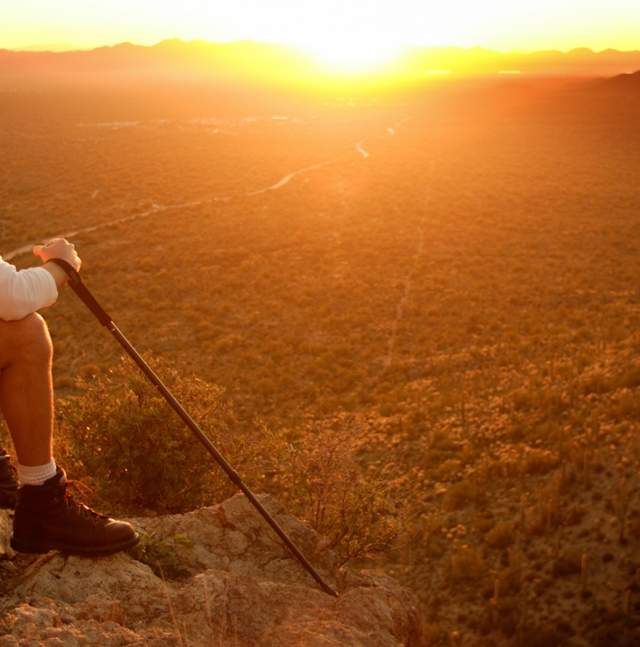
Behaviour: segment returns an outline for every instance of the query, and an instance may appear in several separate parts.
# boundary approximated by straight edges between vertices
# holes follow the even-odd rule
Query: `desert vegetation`
[[[640,344],[638,276],[640,272],[640,135],[632,102],[600,96],[591,103],[565,92],[532,93],[519,85],[374,97],[310,99],[224,110],[213,102],[188,109],[167,104],[94,105],[85,98],[68,111],[34,106],[24,95],[5,95],[0,148],[5,176],[0,192],[2,254],[47,236],[76,231],[87,283],[135,345],[149,357],[256,491],[270,492],[322,533],[344,561],[391,573],[420,594],[426,645],[631,645],[640,640],[640,500],[639,496]],[[132,514],[183,510],[223,499],[233,490],[120,355],[118,347],[69,291],[46,315],[55,341],[59,455],[98,501]],[[150,470],[162,471],[163,479],[149,483]],[[32,262],[28,255],[15,255],[20,267]]]

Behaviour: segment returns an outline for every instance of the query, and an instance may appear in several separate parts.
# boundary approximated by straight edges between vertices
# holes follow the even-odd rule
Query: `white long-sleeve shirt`
[[[41,267],[27,269],[19,271],[12,265],[6,262],[0,256],[0,319],[7,321],[13,321],[22,319],[28,315],[42,308],[52,305],[58,299],[58,289],[54,278],[49,272]]]

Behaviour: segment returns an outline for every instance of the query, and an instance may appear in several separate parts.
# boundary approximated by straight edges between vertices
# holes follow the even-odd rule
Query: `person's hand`
[[[62,259],[71,265],[75,270],[79,272],[82,264],[81,260],[77,253],[73,244],[62,238],[55,238],[42,245],[38,245],[33,248],[33,253],[42,260],[45,264],[52,259]]]

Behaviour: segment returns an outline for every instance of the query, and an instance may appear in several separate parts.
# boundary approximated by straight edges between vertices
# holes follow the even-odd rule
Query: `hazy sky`
[[[291,43],[322,50],[335,46],[381,47],[388,49],[408,44],[481,46],[499,49],[570,49],[575,47],[640,49],[640,0],[485,0],[442,0],[435,2],[420,0],[281,0],[274,2],[255,0],[229,0],[225,1],[181,0],[170,2],[157,0],[0,0],[0,48],[18,48],[39,45],[68,45],[76,47],[89,47],[126,41],[148,44],[167,38],[222,40],[249,39]]]

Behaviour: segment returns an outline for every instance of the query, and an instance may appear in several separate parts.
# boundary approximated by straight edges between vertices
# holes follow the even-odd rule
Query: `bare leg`
[[[0,407],[10,431],[19,463],[26,466],[45,465],[52,457],[53,407],[53,393],[51,372],[53,349],[46,323],[39,315],[33,314],[20,321],[14,322],[0,321]]]
[[[0,407],[11,432],[18,459],[18,474],[24,474],[27,469],[47,468],[52,456],[53,393],[51,372],[52,362],[52,345],[46,324],[39,315],[32,315],[18,322],[0,322]],[[110,554],[130,547],[138,543],[139,537],[130,524],[99,515],[78,504],[66,489],[67,483],[64,470],[58,468],[55,474],[35,483],[22,482],[17,492],[11,545],[15,550],[28,553],[43,553],[53,550],[60,550],[68,554],[89,555]]]

